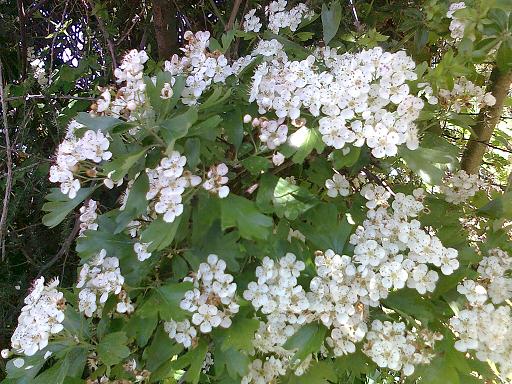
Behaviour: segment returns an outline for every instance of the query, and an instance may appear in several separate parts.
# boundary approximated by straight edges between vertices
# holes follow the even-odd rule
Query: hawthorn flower
[[[207,174],[208,179],[203,183],[203,188],[208,191],[217,194],[221,198],[225,198],[229,193],[229,187],[226,185],[229,180],[227,176],[225,176],[228,172],[228,167],[223,163],[216,166],[212,166]]]
[[[325,185],[327,189],[327,195],[334,198],[339,195],[342,196],[348,196],[350,193],[350,184],[346,178],[346,177],[338,173],[335,173],[332,178],[325,181]]]
[[[172,87],[170,83],[164,83],[164,84],[161,90],[161,94],[160,98],[166,100],[166,99],[170,99],[173,95],[173,92]]]
[[[275,166],[278,166],[284,163],[285,158],[283,154],[279,152],[275,152],[272,157],[272,161]]]
[[[18,318],[18,324],[11,337],[11,343],[14,351],[30,356],[34,355],[38,350],[42,350],[47,346],[52,335],[59,333],[64,329],[62,323],[64,319],[65,300],[62,292],[57,291],[59,280],[55,279],[44,285],[44,277],[41,277],[35,281],[31,291],[24,301],[24,305]]]
[[[266,144],[269,149],[274,149],[280,145],[286,142],[287,138],[288,128],[286,124],[283,125],[284,119],[280,119],[276,121],[275,120],[265,121],[261,122],[261,132],[259,137],[262,142]]]

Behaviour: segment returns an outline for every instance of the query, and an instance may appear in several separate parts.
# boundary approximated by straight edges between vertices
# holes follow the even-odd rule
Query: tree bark
[[[496,99],[496,103],[492,106],[482,108],[477,118],[477,122],[474,128],[474,134],[471,135],[471,139],[467,144],[462,157],[461,164],[461,168],[470,174],[474,174],[478,173],[481,164],[489,141],[497,124],[499,123],[503,109],[512,81],[512,69],[504,72],[495,67],[492,72],[490,78],[490,82],[486,90],[492,93]]]
[[[178,48],[177,21],[176,9],[172,0],[152,0],[153,8],[153,20],[158,50],[158,55],[160,60],[170,59],[173,53],[177,53]]]

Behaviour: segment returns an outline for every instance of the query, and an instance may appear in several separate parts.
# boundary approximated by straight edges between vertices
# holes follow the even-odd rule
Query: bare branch
[[[9,133],[7,115],[7,103],[5,99],[5,93],[3,82],[3,67],[1,59],[0,62],[0,96],[2,109],[3,125],[5,140],[7,174],[5,191],[4,195],[2,213],[0,219],[0,236],[1,258],[3,262],[6,256],[5,245],[6,224],[7,222],[8,209],[12,187],[13,175],[12,151]]]
[[[63,256],[67,255],[71,246],[79,231],[80,227],[80,217],[81,216],[77,215],[75,221],[74,226],[72,230],[66,239],[57,253],[49,261],[44,264],[38,273],[37,278],[43,275],[43,273],[49,269]]]
[[[225,26],[225,31],[229,31],[229,30],[233,29],[234,24],[236,19],[237,14],[241,4],[242,0],[235,0],[233,6],[233,8],[228,21],[226,25]]]
[[[4,99],[8,102],[11,101],[25,99],[23,100],[36,99],[60,99],[73,100],[77,100],[96,101],[97,99],[98,98],[90,97],[84,97],[69,95],[37,95],[27,94],[29,95],[19,96],[8,97]]]
[[[158,50],[159,59],[162,60],[169,59],[173,53],[177,53],[178,45],[177,24],[176,9],[173,3],[167,0],[152,0],[152,4],[153,20]]]
[[[507,97],[512,81],[512,70],[504,72],[495,67],[492,72],[490,78],[490,82],[487,91],[492,93],[496,99],[496,103],[492,106],[486,107],[481,109],[477,119],[477,123],[474,128],[475,135],[471,134],[471,139],[468,143],[463,154],[461,164],[461,168],[467,172],[473,174],[478,173],[484,155],[489,144],[488,143],[491,138],[495,128],[500,119],[503,111],[504,103]]]
[[[117,66],[115,51],[115,46],[107,29],[103,20],[96,14],[94,15],[97,21],[98,25],[99,28],[103,35],[108,47],[109,52],[111,57],[113,69],[113,74]],[[88,1],[92,8],[94,8],[94,4],[93,0],[88,0]]]

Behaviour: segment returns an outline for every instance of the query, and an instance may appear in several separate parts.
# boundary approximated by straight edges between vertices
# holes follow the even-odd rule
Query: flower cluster
[[[404,286],[415,289],[421,294],[433,291],[439,274],[434,270],[430,270],[427,264],[432,264],[441,269],[442,274],[449,275],[459,267],[457,250],[444,247],[439,238],[430,234],[421,227],[421,223],[415,219],[424,208],[422,201],[424,197],[424,191],[418,188],[411,196],[400,193],[395,194],[394,200],[390,205],[391,213],[385,208],[389,203],[384,199],[378,202],[383,205],[367,211],[367,218],[350,237],[350,242],[355,245],[353,260],[357,266],[358,273],[363,273],[366,279],[371,285],[369,296],[365,303],[375,305],[379,299],[387,297],[387,292],[391,287],[400,288]]]
[[[40,59],[35,59],[31,61],[30,60],[30,65],[33,72],[33,76],[39,84],[39,85],[43,87],[47,85],[48,85],[49,79],[46,74],[45,65],[44,61]]]
[[[273,1],[265,8],[265,12],[268,18],[268,29],[274,33],[278,34],[280,29],[288,28],[292,31],[296,31],[300,24],[303,20],[311,17],[315,14],[309,9],[305,3],[299,3],[288,11],[286,10],[287,4],[287,0],[276,0],[278,1]]]
[[[407,81],[417,80],[414,61],[402,51],[395,53],[384,52],[380,47],[354,54],[348,53],[340,54],[334,49],[323,49],[301,61],[290,61],[277,41],[269,41],[264,52],[260,46],[253,52],[268,56],[267,60],[260,64],[255,71],[249,101],[257,101],[261,115],[272,110],[280,118],[289,117],[294,120],[300,116],[301,110],[306,109],[314,116],[325,115],[319,119],[319,129],[324,143],[336,149],[341,149],[347,144],[358,146],[369,145],[374,156],[379,158],[396,155],[398,145],[405,144],[411,149],[416,149],[418,145],[417,129],[414,123],[424,105],[423,100],[411,94]],[[318,68],[325,68],[320,73]]]
[[[187,45],[181,50],[185,53],[181,58],[175,54],[170,61],[165,61],[165,70],[174,76],[181,75],[186,76],[186,82],[185,87],[181,94],[183,103],[187,105],[194,105],[206,89],[213,83],[222,83],[231,75],[235,72],[235,68],[229,65],[227,59],[224,55],[216,53],[210,53],[207,49],[209,45],[210,33],[207,31],[194,34],[188,31],[183,35]]]
[[[79,218],[80,224],[79,236],[83,236],[83,233],[87,230],[97,230],[98,226],[96,222],[97,216],[96,209],[97,211],[97,203],[94,199],[89,199],[79,210],[80,214]]]
[[[485,92],[485,88],[479,86],[468,80],[464,77],[459,77],[455,83],[452,90],[440,89],[438,95],[441,106],[447,109],[452,109],[457,113],[468,110],[472,111],[476,111],[485,106],[492,106],[497,102],[491,92]]]
[[[449,29],[451,33],[451,37],[456,40],[460,40],[464,37],[465,25],[464,20],[457,17],[454,13],[461,9],[467,8],[464,2],[459,2],[457,3],[452,3],[449,8],[446,15],[447,18],[452,19],[450,24]]]
[[[98,103],[98,108],[97,112],[109,112],[114,115],[127,117],[140,106],[144,104],[146,99],[145,94],[146,86],[143,79],[143,75],[144,65],[149,58],[147,54],[144,50],[130,50],[124,57],[120,67],[116,69],[114,73],[117,83],[125,83],[118,91],[115,99],[110,105],[110,96],[109,92],[103,93],[104,99],[102,104]]]
[[[262,143],[265,143],[268,148],[272,150],[285,143],[287,139],[288,130],[288,126],[284,122],[284,118],[281,118],[277,120],[270,120],[262,119],[258,120],[259,125],[261,130],[259,137]]]
[[[259,32],[262,26],[261,21],[259,17],[255,15],[256,13],[256,9],[252,9],[244,16],[243,29],[246,32],[255,32],[255,33]]]
[[[74,134],[76,129],[84,127],[72,120],[68,128],[68,134],[65,140],[59,145],[56,156],[56,164],[51,166],[50,171],[50,181],[56,183],[60,183],[60,191],[73,200],[81,186],[79,180],[75,178],[74,173],[80,170],[80,161],[90,160],[94,163],[89,167],[94,169],[95,164],[108,160],[112,157],[112,153],[108,149],[110,144],[108,137],[103,134],[100,130],[87,130],[82,137],[78,138]]]
[[[450,319],[450,326],[458,337],[454,347],[461,352],[474,350],[477,358],[482,361],[490,360],[498,364],[502,373],[506,376],[512,374],[512,330],[512,315],[510,306],[505,301],[512,299],[512,278],[506,276],[512,268],[512,259],[507,253],[500,249],[491,249],[478,265],[479,281],[467,280],[457,287],[458,292],[466,296],[469,306]]]
[[[163,214],[163,220],[170,223],[183,213],[182,196],[186,188],[196,186],[200,184],[201,178],[192,174],[188,171],[184,171],[187,159],[178,152],[174,150],[169,156],[162,158],[159,165],[154,169],[146,169],[149,180],[149,190],[146,195],[146,199],[151,202],[149,208],[150,211],[154,210],[158,214]]]
[[[459,171],[445,179],[444,183],[441,187],[441,191],[445,196],[445,201],[455,204],[460,204],[465,202],[476,194],[484,185],[484,184],[477,174],[469,174],[462,170]]]
[[[442,336],[426,330],[419,332],[416,329],[408,330],[404,322],[394,322],[375,320],[371,323],[371,328],[366,337],[366,342],[362,350],[367,355],[382,368],[387,368],[397,371],[402,371],[404,375],[409,376],[413,373],[416,365],[429,363],[433,356],[433,347],[436,341],[442,339]]]
[[[244,298],[252,303],[253,307],[266,316],[266,322],[261,321],[253,341],[254,353],[263,354],[273,354],[270,358],[263,362],[257,358],[251,365],[249,374],[242,379],[242,383],[250,383],[271,382],[274,378],[284,374],[286,370],[294,364],[292,360],[293,352],[286,350],[283,346],[288,338],[302,325],[310,322],[307,313],[309,304],[306,293],[297,280],[305,266],[304,262],[296,260],[296,255],[288,253],[277,262],[266,256],[262,261],[262,265],[256,268],[257,281],[249,283],[247,289],[243,294]]]
[[[208,179],[203,183],[203,188],[213,194],[217,194],[219,198],[223,198],[227,197],[230,191],[229,187],[226,185],[229,180],[227,176],[228,171],[228,167],[223,163],[216,166],[211,166],[207,174]]]
[[[22,353],[28,356],[33,356],[38,350],[42,350],[47,346],[51,336],[62,331],[63,327],[65,301],[63,294],[56,289],[59,283],[58,279],[53,280],[47,285],[44,284],[44,276],[35,281],[33,288],[29,295],[24,300],[25,305],[22,309],[18,321],[18,325],[11,338],[11,342],[13,350],[18,353]]]
[[[229,328],[232,322],[231,317],[238,312],[239,306],[236,302],[235,297],[237,284],[233,282],[233,276],[224,272],[227,264],[216,255],[210,254],[207,259],[207,263],[201,263],[197,273],[194,277],[186,278],[183,280],[193,282],[194,288],[186,292],[179,306],[184,310],[192,313],[191,321],[187,320],[177,322],[173,320],[165,323],[165,328],[170,338],[174,339],[188,348],[192,345],[199,329],[200,333],[209,333],[214,328],[218,327]]]
[[[102,249],[98,255],[89,263],[84,264],[79,274],[79,280],[76,287],[80,289],[79,296],[79,310],[90,318],[96,314],[101,317],[101,311],[110,294],[120,294],[124,280],[119,267],[119,260],[115,257],[106,257],[106,250]]]

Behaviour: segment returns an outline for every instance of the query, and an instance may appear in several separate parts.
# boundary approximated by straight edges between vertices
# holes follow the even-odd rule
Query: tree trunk
[[[152,0],[153,8],[153,20],[158,50],[158,55],[160,60],[170,59],[173,53],[177,53],[178,45],[176,8],[172,0]]]
[[[467,144],[462,157],[461,164],[461,168],[470,174],[474,174],[478,173],[481,164],[489,141],[497,124],[499,123],[503,108],[505,102],[512,82],[512,70],[504,72],[495,67],[492,72],[490,78],[490,83],[487,88],[487,91],[492,93],[496,100],[495,105],[482,108],[478,116],[476,125],[474,127],[474,131],[475,135],[472,134],[470,140]]]

